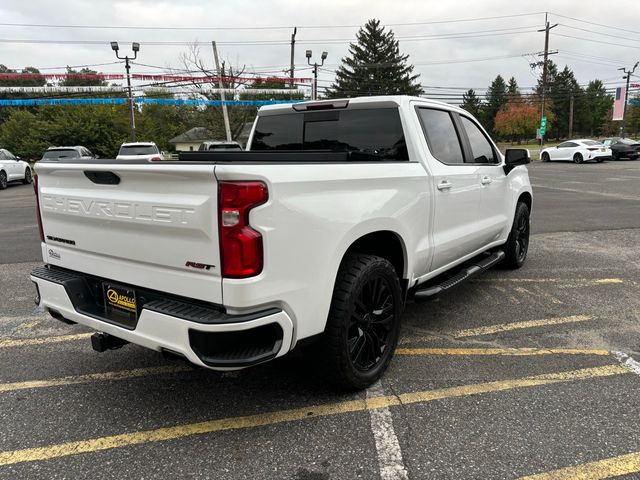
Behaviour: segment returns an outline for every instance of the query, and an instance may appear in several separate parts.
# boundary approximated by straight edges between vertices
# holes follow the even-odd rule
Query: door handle
[[[442,180],[437,186],[438,190],[442,190],[441,191],[450,189],[452,187],[452,183],[446,180]]]
[[[486,176],[486,175],[481,178],[481,184],[483,185],[487,185],[492,183],[492,179],[490,176]]]

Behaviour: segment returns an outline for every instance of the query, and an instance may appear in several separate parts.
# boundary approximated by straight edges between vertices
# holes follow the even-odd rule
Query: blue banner
[[[59,98],[55,99],[0,99],[0,106],[11,107],[49,105],[121,105],[129,103],[127,98]],[[220,100],[192,99],[172,99],[160,98],[140,97],[133,100],[137,104],[176,105],[199,106],[220,106],[224,103]],[[223,102],[228,106],[260,106],[278,104],[298,103],[302,100],[227,100]]]

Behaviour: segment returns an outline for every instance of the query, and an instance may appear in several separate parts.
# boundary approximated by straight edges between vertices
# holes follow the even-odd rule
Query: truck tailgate
[[[41,214],[45,239],[43,254],[47,263],[133,285],[222,304],[217,206],[217,187],[213,165],[190,165],[95,163],[38,163],[36,167]]]

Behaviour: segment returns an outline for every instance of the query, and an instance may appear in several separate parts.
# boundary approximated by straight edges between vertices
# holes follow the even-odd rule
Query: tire
[[[3,190],[7,188],[7,177],[6,172],[2,171],[0,171],[0,190]]]
[[[616,161],[619,160],[619,153],[615,151],[612,151],[612,160]]]
[[[576,153],[573,157],[573,159],[574,163],[579,164],[583,163],[583,158],[581,154],[580,153]]]
[[[530,214],[529,209],[524,202],[518,202],[515,212],[513,224],[507,241],[504,246],[505,256],[502,265],[508,269],[520,269],[525,263],[528,251],[530,228]]]
[[[599,163],[600,163],[604,162],[604,158],[596,158],[596,162]]]
[[[27,185],[28,184],[32,183],[32,175],[31,168],[29,167],[27,167],[25,171],[25,177],[23,180],[23,184]]]
[[[541,156],[541,161],[544,162],[548,162],[550,161],[550,157],[548,153],[547,152],[543,152]]]
[[[396,347],[400,330],[400,318],[402,311],[402,292],[397,273],[389,261],[378,256],[359,254],[347,254],[341,264],[337,277],[325,331],[323,337],[314,347],[315,363],[321,374],[341,389],[351,391],[364,389],[374,383],[388,367]]]

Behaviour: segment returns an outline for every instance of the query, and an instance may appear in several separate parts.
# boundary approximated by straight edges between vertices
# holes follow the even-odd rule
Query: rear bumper
[[[57,316],[114,336],[135,344],[159,351],[167,351],[183,356],[194,364],[218,370],[226,370],[246,367],[284,355],[291,348],[293,336],[293,323],[287,313],[279,309],[271,308],[240,315],[230,315],[221,310],[187,303],[171,298],[164,300],[152,300],[142,305],[135,325],[127,327],[113,323],[100,315],[99,308],[88,308],[84,298],[88,292],[82,286],[83,282],[88,284],[88,280],[81,273],[43,267],[38,267],[32,272],[31,279],[37,285],[41,306]]]

